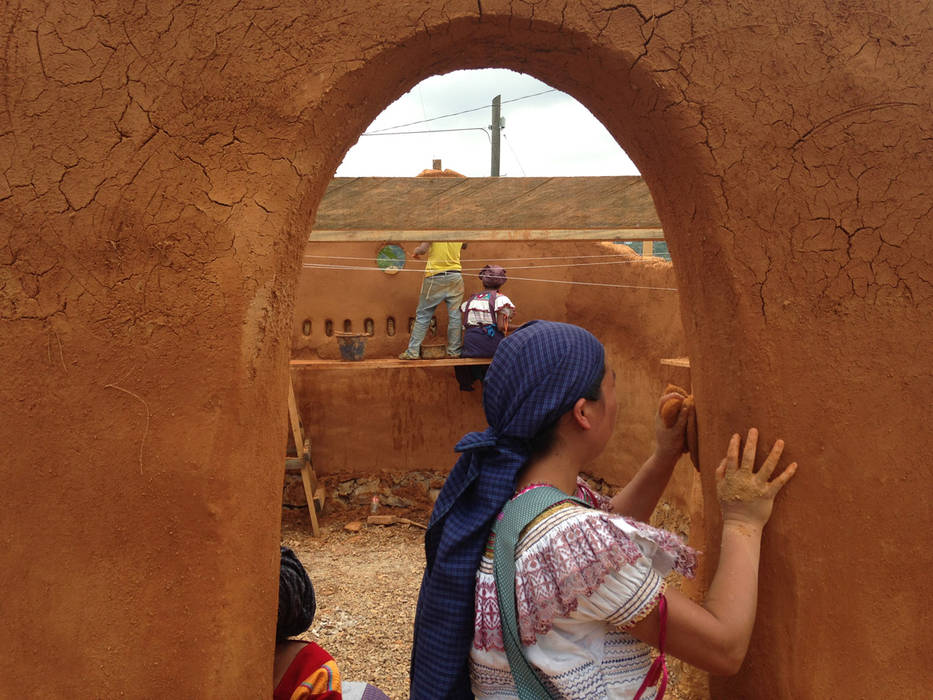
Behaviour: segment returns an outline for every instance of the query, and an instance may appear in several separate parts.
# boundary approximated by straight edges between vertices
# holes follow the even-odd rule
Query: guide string
[[[618,288],[639,289],[677,292],[677,288],[671,288],[648,286],[578,281],[566,280],[556,280],[537,278],[517,277],[510,274],[508,279],[512,280],[547,283]],[[343,271],[371,271],[386,272],[383,268],[377,267],[338,265],[319,263],[303,263],[302,268]],[[423,275],[423,269],[400,269],[399,272],[416,272]],[[525,269],[535,269],[530,267]]]
[[[642,262],[641,260],[627,260],[603,262],[579,263],[569,263],[549,265],[509,266],[509,272],[516,270],[558,268],[607,265],[615,265]],[[303,263],[303,267],[314,267],[324,269],[345,269],[368,270],[375,269],[369,266],[361,266],[343,265],[332,263]],[[424,267],[413,267],[411,268],[397,268],[401,272],[415,272],[424,273]],[[475,267],[462,267],[460,272],[479,272],[485,268]],[[391,265],[391,261],[386,261],[387,265]],[[376,269],[386,269],[382,267]]]
[[[608,254],[584,255],[552,256],[529,257],[531,256],[510,258],[496,257],[494,262],[517,261],[544,260],[577,259],[602,258],[610,258],[614,257],[632,259],[630,254],[616,253],[610,253]],[[337,260],[358,260],[371,261],[373,256],[360,257],[304,254],[304,258],[328,259]]]

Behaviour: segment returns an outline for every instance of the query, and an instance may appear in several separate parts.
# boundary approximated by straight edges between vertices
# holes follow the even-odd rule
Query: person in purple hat
[[[461,357],[492,357],[500,341],[507,335],[510,321],[514,315],[515,307],[510,298],[499,291],[507,280],[507,272],[502,266],[492,264],[484,266],[478,275],[483,284],[483,290],[470,296],[460,307],[464,331]],[[473,384],[476,379],[483,380],[487,367],[472,365],[455,367],[455,372],[461,391],[473,391]]]

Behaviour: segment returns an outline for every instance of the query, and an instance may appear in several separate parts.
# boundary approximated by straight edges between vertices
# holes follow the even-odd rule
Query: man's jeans
[[[442,302],[446,302],[448,315],[447,348],[447,355],[459,355],[462,347],[462,337],[461,320],[459,307],[463,300],[464,286],[461,273],[457,271],[450,271],[424,278],[408,347],[406,353],[417,358],[420,354],[420,348],[436,309]]]

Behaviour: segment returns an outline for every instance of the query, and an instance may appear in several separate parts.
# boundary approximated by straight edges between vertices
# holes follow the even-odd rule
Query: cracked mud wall
[[[713,697],[870,697],[883,692],[920,697],[928,686],[930,633],[921,625],[928,597],[930,506],[931,280],[931,15],[918,3],[788,3],[775,7],[724,2],[597,3],[401,2],[285,2],[273,5],[221,2],[198,6],[9,2],[0,17],[3,32],[0,125],[0,298],[4,469],[0,526],[5,632],[0,643],[0,686],[77,695],[209,696],[222,682],[249,696],[268,694],[275,604],[274,583],[285,394],[294,291],[304,235],[316,203],[345,151],[382,108],[425,76],[458,68],[500,66],[528,72],[577,97],[605,124],[637,164],[652,191],[674,258],[706,462],[716,461],[732,430],[756,423],[767,441],[781,435],[803,468],[781,501],[765,538],[758,626],[742,673],[714,684]]]

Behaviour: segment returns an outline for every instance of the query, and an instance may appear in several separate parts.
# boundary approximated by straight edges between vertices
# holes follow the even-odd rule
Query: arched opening
[[[617,372],[632,379],[633,392],[627,408],[644,413],[640,422],[626,417],[627,429],[641,431],[640,439],[650,441],[650,405],[663,387],[660,359],[685,352],[672,271],[659,272],[651,262],[620,275],[619,268],[587,268],[590,274],[577,274],[590,257],[610,257],[611,242],[601,244],[554,240],[549,241],[502,243],[476,242],[464,258],[493,261],[497,256],[516,268],[516,277],[532,273],[517,270],[545,266],[551,274],[568,282],[594,285],[572,295],[534,292],[533,277],[526,293],[526,307],[538,309],[525,315],[525,319],[542,317],[579,323],[595,331],[620,358]],[[439,406],[423,405],[410,397],[432,395],[410,371],[392,370],[392,374],[370,375],[355,381],[368,384],[375,396],[388,396],[386,404],[374,403],[376,416],[397,416],[380,427],[389,432],[380,436],[378,421],[368,420],[370,446],[348,439],[360,431],[352,417],[360,411],[355,401],[343,402],[335,408],[334,382],[307,375],[295,377],[299,401],[318,406],[328,400],[327,423],[314,462],[336,461],[320,471],[325,475],[338,474],[341,500],[358,509],[366,507],[379,471],[391,471],[403,478],[409,471],[422,471],[417,464],[393,464],[392,455],[410,455],[432,447],[445,451],[461,434],[477,427],[481,418],[478,401],[468,402],[457,393],[451,377],[431,380],[448,383],[450,391],[439,386],[433,390]],[[404,283],[407,271],[403,264],[388,275],[379,261],[386,244],[399,245],[410,255],[414,243],[390,238],[378,242],[337,244],[317,242],[312,232],[306,252],[315,262],[309,268],[368,266],[381,284],[393,285],[369,294],[363,305],[390,298]],[[324,277],[318,285],[299,283],[295,314],[306,313],[301,303],[315,304],[323,314],[322,301],[327,289],[360,289],[359,284],[338,283],[338,278]],[[686,472],[679,487],[679,501],[668,507],[668,515],[679,520],[672,527],[686,533],[692,514],[687,507],[693,485],[693,472]],[[367,347],[375,356],[392,357],[404,346],[403,340],[391,341],[390,334]],[[407,300],[400,308],[366,309],[365,313],[403,313],[416,302],[416,288],[401,293]],[[451,414],[467,420],[454,419],[453,435],[438,437],[436,446],[427,444],[424,435],[438,436],[438,424],[450,423]],[[424,478],[409,479],[404,485],[423,489],[425,493],[438,487],[437,473]],[[362,394],[347,371],[334,371],[349,397]],[[643,445],[624,444],[625,430],[618,430],[619,450],[648,453]],[[626,288],[626,297],[612,300],[605,293]],[[403,411],[391,405],[391,397],[410,405]],[[441,471],[452,463],[448,457],[440,457]],[[666,297],[660,304],[650,298],[660,292]],[[341,303],[352,303],[344,291],[339,292]],[[606,481],[624,484],[621,473]],[[460,164],[445,159],[444,165],[456,169]],[[361,473],[358,464],[366,464],[371,473]],[[377,445],[370,455],[360,452]],[[634,254],[626,262],[637,262]],[[561,258],[563,265],[549,258]],[[409,332],[414,319],[409,317]],[[319,348],[318,354],[330,352]]]
[[[914,622],[926,610],[923,527],[903,529],[904,518],[924,517],[927,470],[912,441],[890,442],[890,434],[927,435],[923,412],[904,405],[904,387],[927,384],[929,362],[918,362],[917,330],[928,328],[930,238],[920,234],[928,216],[930,161],[922,4],[902,3],[884,17],[815,4],[805,14],[783,3],[440,3],[406,0],[397,3],[149,4],[145,13],[124,3],[46,12],[34,1],[5,16],[4,127],[0,131],[0,219],[3,223],[4,388],[8,462],[5,501],[10,639],[2,685],[64,694],[196,696],[221,683],[247,696],[268,695],[268,654],[271,644],[292,298],[308,224],[346,150],[383,107],[423,78],[461,68],[499,66],[530,73],[581,100],[609,129],[646,178],[673,253],[706,457],[713,460],[727,434],[747,424],[784,438],[808,466],[769,531],[760,589],[761,615],[744,668],[717,697],[754,697],[765,686],[780,698],[859,694],[882,683],[922,698],[923,675],[896,672],[926,663]],[[850,580],[834,575],[867,555],[877,564]],[[48,460],[50,434],[68,445],[68,460]],[[878,652],[877,619],[899,629]],[[827,431],[824,388],[832,387],[833,427]],[[883,546],[858,526],[867,517]],[[404,334],[407,312],[396,316],[397,337]],[[858,370],[838,382],[840,367]],[[326,328],[313,318],[315,340]],[[890,571],[901,581],[891,596]]]

